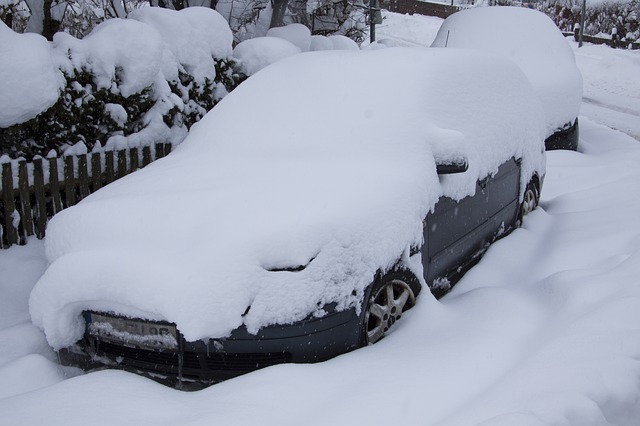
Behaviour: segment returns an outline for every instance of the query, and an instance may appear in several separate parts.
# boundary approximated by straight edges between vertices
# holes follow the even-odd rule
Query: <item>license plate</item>
[[[135,348],[148,349],[157,349],[174,350],[178,348],[178,333],[175,325],[167,323],[161,323],[127,318],[95,313],[88,314],[87,331],[90,336],[113,343]]]

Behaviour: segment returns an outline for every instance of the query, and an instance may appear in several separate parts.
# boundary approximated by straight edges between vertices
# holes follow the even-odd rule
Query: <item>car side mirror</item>
[[[468,163],[465,159],[464,161],[452,162],[440,162],[436,164],[436,170],[438,175],[450,174],[465,173],[468,169]]]
[[[439,128],[431,128],[428,138],[436,167],[436,171],[438,175],[454,174],[463,173],[468,170],[468,153],[466,147],[466,140],[463,134],[457,131]]]

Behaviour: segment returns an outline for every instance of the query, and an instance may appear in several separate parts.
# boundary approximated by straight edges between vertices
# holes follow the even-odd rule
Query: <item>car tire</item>
[[[538,186],[534,180],[530,181],[525,190],[522,201],[519,208],[518,215],[518,226],[520,226],[525,216],[537,208],[539,201],[539,191]]]
[[[384,274],[373,283],[364,311],[362,331],[363,346],[374,344],[384,337],[388,331],[402,315],[405,311],[411,308],[415,303],[415,296],[420,285],[418,281],[413,274],[407,271],[395,270]]]

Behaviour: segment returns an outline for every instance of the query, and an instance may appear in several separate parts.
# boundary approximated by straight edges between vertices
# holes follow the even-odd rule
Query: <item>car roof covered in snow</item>
[[[582,76],[576,65],[573,50],[553,21],[543,13],[527,8],[504,6],[474,8],[455,13],[444,21],[431,47],[464,48],[481,50],[506,56],[520,67],[530,81],[542,102],[545,113],[546,137],[567,124],[573,122],[578,115],[582,96]]]

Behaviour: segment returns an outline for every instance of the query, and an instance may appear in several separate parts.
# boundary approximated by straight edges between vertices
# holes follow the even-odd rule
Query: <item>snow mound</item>
[[[333,45],[333,49],[338,50],[359,50],[359,47],[356,42],[349,38],[345,36],[341,35],[332,35],[327,38],[331,41]]]
[[[0,399],[8,398],[17,395],[29,392],[33,390],[49,386],[57,383],[65,379],[63,367],[53,362],[38,354],[31,354],[4,365],[0,365]],[[25,371],[28,371],[27,377],[25,377]]]
[[[240,61],[241,67],[243,71],[246,75],[252,75],[269,65],[287,57],[301,53],[300,49],[290,42],[282,38],[270,37],[260,37],[246,40],[238,44],[233,51],[233,56]]]
[[[163,46],[160,34],[151,27],[135,20],[123,19],[110,19],[97,26],[89,35],[82,39],[77,39],[68,34],[60,32],[55,34],[53,42],[58,54],[63,57],[61,63],[69,56],[70,64],[74,69],[79,70],[84,67],[91,71],[98,88],[111,88],[118,80],[118,86],[123,96],[127,97],[150,86],[156,81],[162,61],[162,54]],[[68,72],[72,76],[72,69]]]
[[[193,76],[196,83],[203,84],[206,79],[212,80],[216,77],[214,60],[231,57],[233,39],[231,31],[224,18],[217,12],[209,8],[191,7],[178,12],[166,9],[146,7],[132,12],[127,19],[109,19],[99,25],[82,40],[62,32],[56,33],[52,44],[40,36],[32,34],[17,34],[0,22],[0,54],[3,58],[0,69],[0,127],[6,127],[27,121],[54,105],[65,84],[64,72],[71,77],[82,69],[91,73],[98,88],[119,91],[125,98],[153,86],[156,98],[169,97],[170,92],[165,80],[178,81],[180,70]],[[173,106],[169,100],[168,109]],[[116,118],[123,118],[121,113]]]
[[[43,329],[50,344],[57,349],[70,345],[83,336],[82,310],[95,309],[175,322],[187,341],[224,336],[243,324],[251,332],[273,323],[287,324],[321,312],[324,304],[336,302],[338,310],[360,307],[364,291],[378,271],[392,267],[410,248],[422,242],[422,220],[443,194],[459,199],[474,192],[476,180],[497,171],[499,165],[513,156],[523,158],[522,187],[536,171],[543,175],[543,118],[540,104],[525,76],[510,61],[473,51],[432,49],[392,48],[366,52],[338,51],[304,53],[273,64],[240,85],[192,129],[185,142],[169,156],[106,187],[54,217],[47,231],[46,248],[50,266],[31,293],[30,310],[34,323]],[[432,152],[445,159],[447,142],[453,144],[451,156],[466,152],[470,170],[461,174],[438,177]],[[299,273],[272,270],[304,265]],[[248,120],[239,125],[238,116]]]
[[[132,11],[127,18],[142,22],[157,30],[161,35],[165,49],[162,60],[164,76],[173,81],[178,79],[178,71],[182,66],[186,72],[194,76],[196,82],[202,84],[206,78],[213,80],[215,76],[214,58],[220,59],[230,57],[232,53],[233,35],[224,18],[217,12],[209,8],[195,7],[186,8],[178,12],[172,10],[155,7],[146,7]]]
[[[312,35],[311,38],[310,49],[311,51],[328,50],[333,50],[334,48],[333,42],[329,38],[325,36],[319,35]]]
[[[327,50],[359,50],[360,48],[356,42],[349,38],[345,36],[339,35],[333,35],[328,37],[319,35],[315,35],[311,37],[310,51]]]
[[[526,75],[543,103],[548,137],[567,123],[572,123],[578,115],[582,96],[582,76],[576,65],[574,54],[569,44],[550,18],[540,12],[528,8],[495,6],[470,9],[455,13],[445,20],[440,28],[431,47],[466,48],[477,49],[504,55],[517,64]]]
[[[300,49],[301,52],[305,52],[310,50],[311,40],[311,32],[305,25],[294,23],[281,27],[275,27],[268,30],[266,36],[280,38],[288,41]]]
[[[359,50],[359,46],[352,40],[345,36],[337,35],[327,37],[318,35],[311,36],[309,29],[302,24],[290,24],[283,27],[271,28],[267,33],[266,37],[260,37],[246,40],[238,44],[233,52],[233,56],[241,62],[243,72],[247,75],[252,75],[269,65],[288,57],[302,52],[330,50]]]
[[[0,85],[0,127],[7,127],[30,120],[53,105],[57,100],[64,83],[64,78],[55,65],[50,44],[44,37],[34,34],[19,34],[10,29],[0,20]]]

